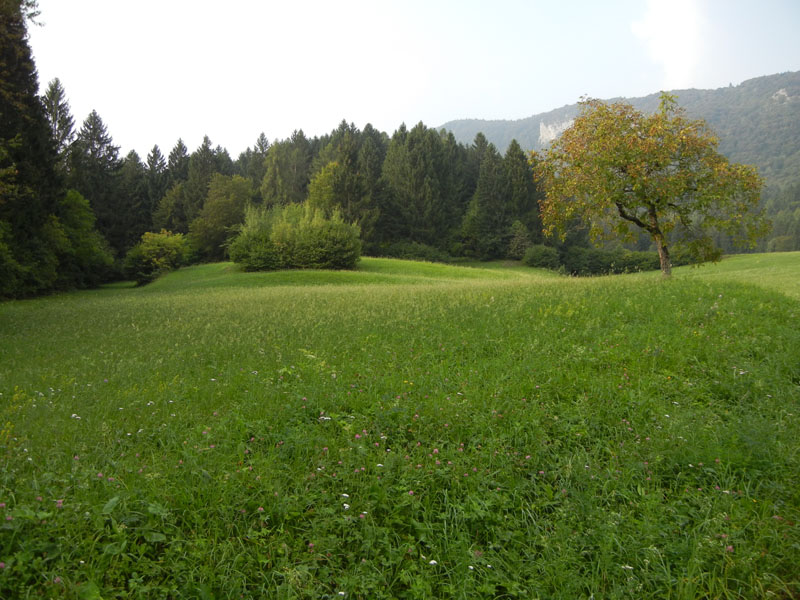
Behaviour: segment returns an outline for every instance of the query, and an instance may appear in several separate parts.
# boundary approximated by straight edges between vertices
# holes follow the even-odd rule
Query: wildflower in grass
[[[348,510],[350,507],[350,505],[346,503],[343,504],[343,509],[346,510]]]
[[[104,476],[102,472],[98,472],[97,477],[99,478],[103,478]]]
[[[414,491],[413,490],[409,490],[408,494],[412,496],[414,495]]]
[[[430,560],[429,563],[431,565],[436,565],[437,563],[437,561],[435,560]]]
[[[734,553],[734,548],[732,545],[728,545],[727,547],[726,545],[726,552]]]
[[[259,512],[264,512],[264,508],[260,506],[259,506],[257,510]]]
[[[2,509],[6,507],[6,503],[4,502],[0,502],[0,509]]]

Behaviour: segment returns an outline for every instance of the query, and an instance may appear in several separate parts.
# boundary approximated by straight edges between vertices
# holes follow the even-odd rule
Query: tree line
[[[48,122],[60,141],[58,159],[69,187],[88,198],[97,217],[97,227],[118,257],[125,254],[146,231],[167,230],[188,235],[198,261],[225,259],[226,239],[234,227],[242,222],[246,205],[281,206],[308,201],[318,207],[339,209],[345,221],[359,223],[367,253],[391,253],[404,244],[420,244],[451,255],[486,259],[506,256],[514,222],[519,221],[527,235],[539,239],[538,194],[526,152],[514,141],[503,155],[479,133],[472,145],[459,144],[450,133],[434,130],[420,123],[409,129],[402,124],[391,137],[368,124],[362,130],[344,121],[329,134],[310,139],[299,129],[288,138],[270,143],[264,133],[234,161],[223,147],[215,146],[207,136],[191,154],[180,138],[166,157],[156,144],[143,161],[134,150],[122,158],[99,114],[92,112],[74,133],[65,93],[58,79],[52,81],[43,98]]]
[[[193,261],[213,261],[227,259],[231,240],[241,228],[249,208],[281,208],[306,203],[310,209],[357,225],[366,254],[431,259],[466,257],[477,259],[522,258],[528,246],[542,244],[542,219],[545,196],[533,174],[541,170],[540,155],[527,155],[514,139],[503,155],[479,132],[469,146],[457,141],[452,133],[429,128],[421,122],[409,129],[404,123],[390,136],[367,124],[363,130],[343,120],[331,133],[310,139],[299,129],[286,139],[269,141],[264,133],[235,159],[207,137],[191,153],[180,138],[166,156],[156,144],[143,160],[134,150],[122,157],[99,113],[92,111],[77,128],[62,83],[55,78],[40,97],[35,67],[26,36],[27,21],[36,14],[36,0],[0,0],[2,11],[0,27],[0,193],[0,297],[21,297],[54,290],[95,285],[100,281],[121,276],[123,259],[148,233],[164,231],[187,238]],[[573,226],[580,220],[577,216],[561,223],[569,230],[562,240],[547,240],[550,246],[588,246],[589,222],[583,229]],[[653,240],[641,235],[627,239],[636,250],[649,247]],[[793,210],[793,202],[780,197],[773,200]],[[722,236],[715,241],[724,248],[728,241]]]

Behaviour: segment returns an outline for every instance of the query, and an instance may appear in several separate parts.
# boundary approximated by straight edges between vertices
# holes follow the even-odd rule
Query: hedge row
[[[607,250],[572,246],[560,251],[553,247],[541,245],[535,245],[528,248],[523,259],[524,264],[529,266],[562,271],[569,274],[582,276],[625,273],[660,269],[660,261],[657,252],[633,251],[622,249]],[[688,255],[676,252],[670,257],[673,267],[691,263]]]

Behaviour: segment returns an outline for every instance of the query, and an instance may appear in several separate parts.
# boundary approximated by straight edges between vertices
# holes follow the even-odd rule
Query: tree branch
[[[642,221],[634,215],[630,214],[626,212],[624,206],[619,202],[615,202],[616,206],[618,210],[620,217],[633,223],[639,227],[647,231],[651,231],[651,227],[647,224]]]

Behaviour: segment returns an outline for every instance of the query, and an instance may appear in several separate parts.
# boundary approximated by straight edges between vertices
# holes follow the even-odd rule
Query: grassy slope
[[[798,593],[800,499],[794,481],[798,471],[798,289],[800,257],[796,254],[737,257],[697,270],[679,269],[671,282],[649,274],[577,280],[520,268],[469,268],[374,259],[364,260],[358,272],[242,274],[226,263],[185,269],[142,289],[119,287],[0,305],[0,451],[4,456],[0,494],[8,519],[0,532],[0,596],[47,594],[159,597],[213,594],[219,597],[333,597],[343,590],[352,597],[633,597],[748,597]]]

